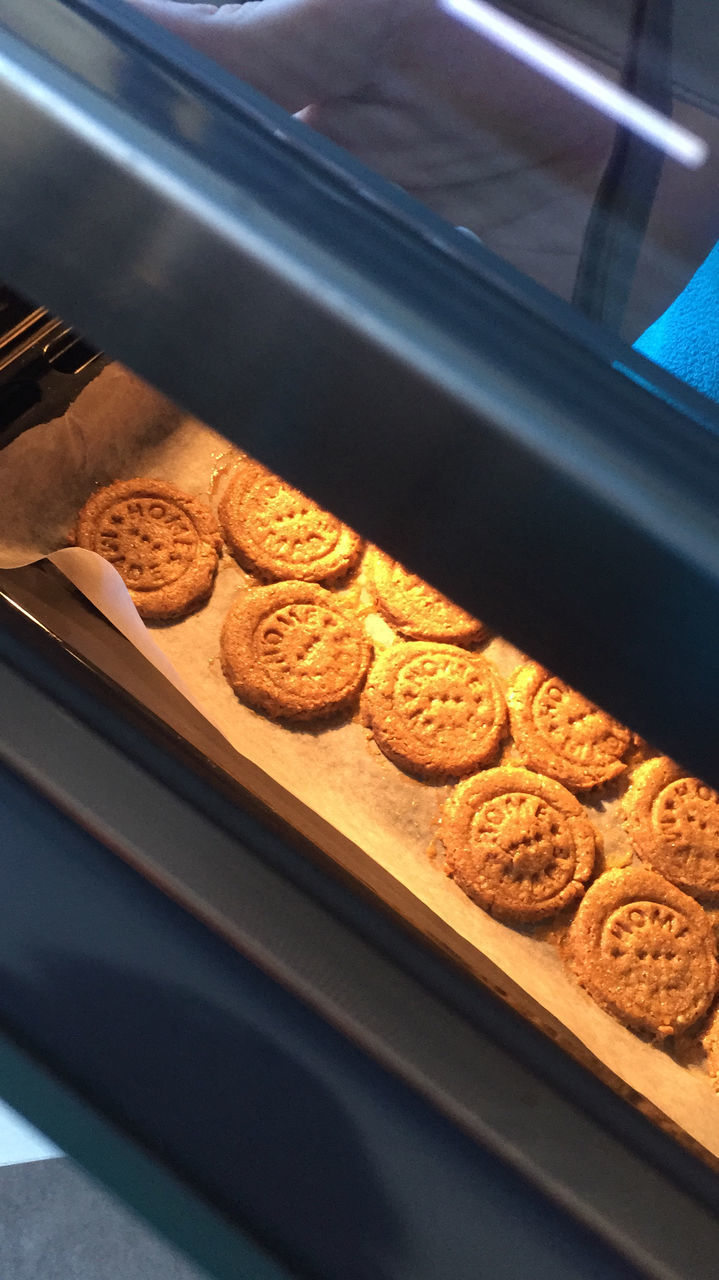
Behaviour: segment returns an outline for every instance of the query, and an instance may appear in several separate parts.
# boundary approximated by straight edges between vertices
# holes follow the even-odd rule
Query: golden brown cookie
[[[242,566],[249,571],[269,580],[299,580],[332,584],[343,577],[358,563],[362,548],[360,536],[336,518],[254,460],[244,457],[238,465],[219,505],[220,522],[228,545]]]
[[[586,892],[568,934],[567,958],[580,983],[601,1006],[632,1028],[662,1038],[687,1029],[708,1009],[716,990],[718,974],[714,935],[709,919],[697,903],[654,872],[641,867],[607,871]]]
[[[538,664],[529,661],[515,671],[508,686],[507,697],[515,745],[522,760],[527,766],[553,778],[572,790],[583,790],[601,786],[627,769],[623,758],[634,739],[629,730]]]
[[[438,780],[461,776],[476,770],[493,757],[506,730],[506,706],[496,674],[485,658],[452,646],[427,642],[408,642],[393,644],[381,654],[371,669],[366,688],[365,709],[375,740],[385,755],[400,767],[422,778]]]
[[[322,719],[348,708],[357,699],[371,659],[371,648],[359,622],[345,612],[334,595],[313,583],[285,582],[241,590],[224,622],[221,637],[222,671],[241,700],[275,718],[300,721]]]
[[[423,639],[446,643],[467,644],[476,642],[486,635],[485,625],[457,606],[425,582],[375,547],[368,552],[369,582],[379,610],[388,622],[405,638],[417,640]]]
[[[75,544],[98,553],[110,562],[120,574],[141,617],[150,620],[167,620],[183,616],[207,599],[211,591],[218,563],[221,540],[213,514],[196,499],[166,483],[155,479],[137,478],[112,484],[97,491],[80,511],[74,533]]]
[[[696,778],[689,776],[668,758],[660,757],[648,761],[637,768],[623,802],[625,826],[633,847],[640,858],[683,890],[701,900],[710,901],[719,898],[719,794]]]
[[[531,922],[552,916],[581,897],[593,869],[598,839],[580,802],[559,783],[519,767],[501,767],[488,770],[459,784],[447,800],[441,820],[440,835],[445,851],[445,871],[473,901],[495,916],[508,921]]]

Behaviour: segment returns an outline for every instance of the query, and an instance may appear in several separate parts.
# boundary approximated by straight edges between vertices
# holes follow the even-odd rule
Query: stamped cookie
[[[74,531],[74,544],[98,553],[110,562],[120,574],[141,617],[150,620],[167,620],[183,616],[204,601],[210,594],[217,568],[221,539],[213,514],[196,499],[160,480],[137,478],[112,484],[97,491],[80,511]]]
[[[379,610],[388,622],[405,638],[417,640],[423,639],[447,643],[466,644],[476,642],[486,635],[486,626],[457,606],[418,577],[375,547],[368,554],[369,582]]]
[[[365,710],[375,740],[385,755],[401,768],[422,778],[438,780],[461,776],[475,771],[493,757],[506,730],[506,707],[496,674],[485,658],[452,646],[427,642],[408,642],[393,644],[380,655],[370,671],[365,696]]]
[[[632,1028],[661,1039],[689,1028],[708,1008],[716,992],[718,974],[714,934],[708,917],[696,902],[653,871],[644,868],[633,867],[606,872],[589,888],[569,929],[567,959],[583,987],[604,1008]]]
[[[299,721],[323,719],[349,707],[358,696],[370,662],[371,648],[359,623],[348,615],[330,592],[312,583],[285,582],[241,590],[226,618],[221,632],[221,660],[225,676],[241,700],[275,718]]]
[[[637,855],[684,891],[702,900],[711,901],[719,898],[719,794],[699,780],[686,774],[667,757],[659,757],[648,761],[638,767],[623,801],[625,827]]]
[[[495,916],[511,922],[530,922],[545,919],[580,899],[593,869],[598,839],[580,802],[559,783],[521,768],[499,766],[460,783],[447,800],[441,820],[440,835],[445,851],[445,871],[473,901]]]
[[[330,584],[345,576],[358,562],[362,548],[360,536],[336,518],[254,460],[245,457],[240,462],[219,505],[220,522],[228,545],[242,566],[249,571],[271,580],[299,580]]]
[[[527,766],[553,778],[572,790],[584,790],[600,786],[624,772],[626,764],[623,758],[633,742],[632,732],[535,662],[528,662],[518,668],[510,680],[507,695],[512,731],[518,753]]]

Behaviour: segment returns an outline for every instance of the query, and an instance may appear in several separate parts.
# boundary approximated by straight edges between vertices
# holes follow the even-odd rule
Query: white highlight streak
[[[706,162],[710,150],[705,141],[642,102],[551,42],[482,0],[437,0],[440,7],[451,13],[498,45],[635,133],[641,136],[687,167],[698,168]]]

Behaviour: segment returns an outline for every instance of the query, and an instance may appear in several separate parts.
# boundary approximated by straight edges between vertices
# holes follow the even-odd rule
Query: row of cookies
[[[241,457],[219,505],[219,523],[227,545],[245,570],[274,586],[250,587],[240,595],[223,628],[222,649],[224,671],[238,694],[255,707],[278,718],[307,720],[329,716],[352,704],[366,675],[372,650],[350,615],[319,584],[333,584],[355,570],[363,549],[361,539],[337,519],[250,458]],[[79,514],[73,536],[76,544],[103,554],[119,571],[141,616],[149,621],[170,620],[196,609],[210,594],[221,548],[220,532],[210,511],[194,498],[157,480],[137,479],[111,485],[94,494]],[[368,556],[376,599],[385,616],[405,635],[470,642],[484,635],[482,625],[373,548]],[[472,754],[444,772],[461,773],[478,766],[493,748],[507,718],[487,666],[477,673],[494,696],[489,741],[476,743]],[[477,683],[468,660],[461,654],[454,660],[466,669],[455,674]],[[453,662],[451,653],[437,657],[439,662]]]
[[[664,1039],[695,1025],[711,1006],[719,983],[714,926],[704,907],[716,902],[719,895],[719,795],[666,757],[651,757],[633,770],[629,787],[622,799],[622,820],[639,865],[604,875],[588,890],[567,937],[566,960],[583,986],[600,1004],[636,1030]]]
[[[103,555],[119,572],[141,617],[150,621],[169,621],[184,616],[204,603],[211,593],[222,548],[220,529],[211,510],[196,498],[161,480],[140,477],[111,484],[94,493],[79,513],[71,539],[77,545]],[[252,460],[241,458],[219,508],[219,522],[227,544],[245,570],[268,580],[295,579],[329,583],[347,574],[357,562],[363,548],[359,536]]]
[[[206,601],[211,591],[223,539],[242,569],[261,581],[307,581],[330,587],[348,578],[358,566],[364,548],[359,535],[252,459],[241,455],[234,466],[231,478],[219,504],[219,527],[210,510],[197,499],[162,481],[144,478],[119,482],[96,491],[79,514],[72,541],[107,557],[122,576],[140,615],[150,621],[167,621],[182,617]],[[368,582],[375,604],[388,622],[405,639],[422,639],[466,645],[485,639],[486,627],[375,548],[369,548],[365,561]]]
[[[219,505],[220,522],[226,541],[237,561],[247,572],[266,581],[306,581],[330,587],[345,580],[358,566],[364,547],[358,534],[253,459],[240,457]],[[487,636],[485,626],[373,546],[367,552],[367,578],[375,603],[391,626],[405,639],[434,641],[464,645],[475,644]]]
[[[653,871],[642,868],[608,871],[588,887],[596,865],[600,842],[584,807],[571,791],[599,787],[623,771],[634,741],[628,731],[533,662],[520,667],[510,682],[508,695],[515,748],[533,769],[506,766],[475,772],[492,760],[507,729],[507,710],[498,677],[485,657],[442,643],[399,641],[383,650],[370,668],[363,697],[364,718],[382,752],[403,770],[433,782],[474,774],[454,788],[444,808],[440,827],[446,872],[475,903],[507,923],[532,923],[579,906],[568,933],[565,957],[574,975],[599,1004],[635,1030],[660,1038],[692,1027],[713,1001],[718,977],[713,930],[701,907]],[[314,718],[355,701],[371,659],[362,628],[329,593],[313,584],[281,583],[242,592],[223,628],[223,669],[234,688],[248,703],[282,718]],[[625,800],[627,823],[634,847],[649,863],[685,865],[671,842],[696,797],[711,810],[715,793],[684,777],[668,762],[650,760],[639,768]],[[653,805],[652,790],[664,780],[677,793]],[[697,832],[708,830],[711,843],[712,819],[697,815]]]
[[[715,791],[687,773],[667,757],[653,757],[635,767],[629,786],[620,803],[621,818],[637,861],[707,907],[715,907],[719,901],[719,797]],[[566,788],[549,777],[510,763],[460,782],[447,803],[448,828],[455,829],[459,813],[464,813],[463,838],[468,848],[481,829],[474,824],[477,808],[487,800],[484,789],[489,773],[506,789],[493,795],[496,802],[501,797],[504,810],[494,803],[489,831],[497,835],[507,818],[506,842],[518,850],[515,863],[518,876],[525,863],[544,878],[549,872],[542,859],[555,854],[568,863],[566,870],[583,886],[589,881],[600,839],[594,833],[590,857],[584,835],[579,839],[575,818],[590,821],[587,811]],[[529,910],[495,905],[491,899],[481,904],[502,917],[526,920],[538,919],[567,905],[563,893],[555,900],[556,889],[547,884],[538,898],[536,891]],[[531,805],[511,800],[514,792],[532,798]],[[472,897],[468,874],[464,874],[465,890]],[[535,846],[532,858],[522,848]],[[455,876],[455,867],[448,866],[448,873]],[[471,855],[477,869],[478,854]],[[486,850],[480,856],[485,861],[489,855]],[[568,831],[562,829],[567,818]]]
[[[590,884],[600,844],[587,812],[572,793],[594,790],[618,777],[641,756],[641,743],[629,730],[534,662],[520,665],[509,681],[507,698],[514,749],[525,767],[491,768],[457,785],[444,807],[440,825],[446,872],[473,901],[507,923],[534,922],[578,906],[562,951],[569,968],[598,1003],[635,1030],[661,1038],[692,1027],[713,1002],[719,978],[714,933],[710,919],[692,898],[712,904],[719,896],[719,796],[665,757],[653,757],[636,765],[622,803],[623,821],[634,852],[643,865],[607,871]]]
[[[484,656],[441,643],[399,641],[382,651],[370,669],[363,698],[366,722],[382,752],[400,768],[430,781],[474,774],[454,788],[445,806],[440,826],[446,872],[475,903],[508,923],[533,923],[578,905],[564,954],[572,971],[596,1001],[635,1030],[661,1038],[691,1027],[713,1001],[718,977],[713,929],[701,907],[656,873],[643,867],[605,872],[586,890],[595,868],[600,841],[583,806],[571,791],[598,787],[624,770],[633,735],[534,663],[521,667],[509,685],[515,746],[533,765],[561,775],[565,783],[525,768],[503,766],[475,773],[494,756],[506,731],[507,711],[497,675]],[[371,657],[359,620],[351,619],[334,597],[314,584],[283,583],[242,591],[223,628],[223,668],[234,689],[250,704],[281,718],[316,718],[355,701]],[[676,856],[677,849],[660,848],[693,813],[694,796],[710,809],[718,800],[708,788],[685,778],[668,762],[651,760],[639,768],[624,803],[634,848],[649,861]],[[650,788],[663,780],[677,793],[652,805]],[[711,816],[696,815],[697,831],[712,830]]]
[[[70,541],[105,556],[119,571],[142,618],[164,621],[182,617],[203,603],[210,595],[222,546],[221,532],[230,551],[244,570],[262,581],[296,580],[332,586],[356,570],[364,549],[362,539],[339,520],[253,460],[244,456],[237,459],[228,485],[219,503],[219,526],[210,509],[194,497],[161,480],[142,477],[118,482],[95,491],[79,513]],[[376,598],[387,619],[405,638],[434,640],[463,644],[483,638],[484,626],[374,548],[368,558]]]
[[[708,1010],[716,993],[719,975],[713,926],[700,904],[646,865],[605,871],[589,886],[599,850],[598,836],[583,805],[562,784],[518,766],[505,766],[487,770],[460,783],[448,797],[439,824],[439,840],[444,851],[444,870],[473,901],[506,923],[533,923],[576,907],[561,951],[568,968],[599,1004],[633,1029],[659,1039],[687,1030]],[[643,795],[650,764],[655,773],[664,761],[651,761],[639,769],[638,792],[625,796],[627,823],[643,852],[647,833],[637,795]],[[673,765],[674,785],[691,793],[691,782]],[[719,797],[704,787],[704,805],[719,808]]]
[[[714,999],[717,977],[713,931],[703,910],[660,876],[645,868],[609,871],[584,892],[594,872],[599,841],[585,810],[571,792],[600,788],[625,771],[639,744],[629,730],[533,662],[519,667],[508,684],[507,700],[515,749],[528,768],[490,768],[458,785],[446,803],[442,823],[446,873],[480,906],[509,923],[533,922],[580,904],[568,933],[565,957],[576,977],[601,1005],[634,1029],[658,1037],[674,1034],[694,1024]],[[393,644],[380,655],[371,669],[363,698],[365,717],[382,752],[402,769],[425,779],[440,780],[470,773],[490,762],[507,730],[507,710],[496,674],[485,658],[453,647],[481,640],[485,628],[374,548],[369,556],[369,581],[380,612],[401,636],[422,642]],[[667,761],[651,760],[637,770],[625,804],[627,825],[636,853],[689,890],[702,876],[690,873],[677,845],[666,847],[695,796],[711,807],[717,797]],[[658,807],[660,839],[651,835],[650,811],[663,782],[675,787],[677,796],[664,798]],[[697,832],[708,830],[711,845],[711,816],[697,817]]]
[[[245,569],[262,578],[293,578],[241,592],[222,629],[223,671],[240,698],[278,719],[318,719],[353,706],[365,681],[364,717],[383,753],[398,766],[426,780],[441,781],[470,774],[491,763],[508,728],[507,706],[495,671],[483,656],[457,647],[476,643],[484,637],[483,626],[374,548],[367,557],[372,595],[384,617],[406,641],[388,646],[370,668],[371,648],[358,618],[316,582],[335,583],[356,568],[363,546],[356,534],[258,464],[243,459],[220,504],[220,520],[227,544]],[[515,749],[528,769],[491,769],[459,785],[448,801],[443,821],[447,873],[481,906],[508,921],[538,920],[578,902],[594,870],[596,838],[584,809],[570,792],[599,787],[625,769],[635,741],[628,730],[532,662],[517,670],[506,691]],[[74,540],[106,556],[122,574],[141,615],[150,619],[175,617],[199,605],[211,591],[221,541],[211,513],[193,498],[157,481],[126,481],[95,494],[79,516]],[[590,957],[588,923],[611,886],[606,874],[589,889],[570,932],[572,967],[589,991],[631,1025],[662,1035],[687,1024],[688,1013],[667,1008],[669,989],[677,1006],[692,989],[691,973],[677,982],[677,943],[669,958],[665,945],[687,935],[666,895],[678,892],[650,872],[638,872],[654,881],[652,909],[624,898],[635,870],[607,873],[628,922],[643,925],[619,930],[622,940],[639,938],[639,943],[617,948],[614,924],[609,952],[617,963]],[[684,779],[669,761],[650,761],[639,769],[627,802],[627,827],[638,855],[690,892],[711,897],[709,865],[716,880],[716,796],[696,780]],[[711,812],[697,819],[697,832],[709,831],[699,852],[676,839],[697,798]],[[640,973],[652,974],[656,1010],[640,1017],[635,1008],[649,1000]],[[660,945],[642,946],[643,930],[660,928]],[[668,974],[659,982],[656,965],[672,959]],[[712,998],[707,964],[702,999]],[[656,805],[655,788],[675,791]]]
[[[527,662],[509,681],[508,697],[515,750],[530,768],[507,767],[490,770],[459,784],[446,802],[439,826],[447,873],[477,904],[508,923],[532,922],[576,908],[561,953],[571,972],[598,1003],[634,1030],[662,1039],[693,1026],[713,1003],[719,979],[713,924],[694,898],[711,903],[719,894],[719,795],[663,756],[636,763],[621,804],[624,827],[640,865],[606,871],[591,884],[600,843],[586,810],[571,793],[597,789],[631,766],[640,746],[633,734],[536,664]]]

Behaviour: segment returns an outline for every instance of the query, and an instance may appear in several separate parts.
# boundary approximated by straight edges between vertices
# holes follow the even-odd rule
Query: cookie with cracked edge
[[[708,916],[696,902],[651,869],[632,867],[603,873],[587,891],[567,934],[566,959],[582,986],[605,1009],[629,1027],[662,1040],[693,1025],[708,1010],[717,988],[718,971],[714,933]]]
[[[493,915],[509,922],[534,922],[550,917],[580,899],[593,870],[599,840],[580,802],[558,782],[521,768],[506,766],[488,770],[457,785],[444,806],[439,833],[445,852],[444,870],[471,900]]]
[[[493,758],[507,727],[506,707],[499,681],[489,662],[483,656],[452,646],[428,642],[399,642],[382,651],[370,671],[364,697],[364,712],[377,745],[390,760],[409,773],[428,780],[444,780],[474,772]]]
[[[647,761],[635,770],[629,788],[622,801],[624,824],[634,850],[641,859],[685,892],[702,900],[715,902],[719,896],[719,794],[696,778],[688,775],[668,757],[659,757]]]
[[[164,621],[184,616],[206,600],[211,593],[222,543],[215,519],[211,512],[196,499],[171,485],[159,480],[140,477],[114,483],[95,492],[79,512],[73,536],[75,545],[97,552],[112,564],[121,576],[141,617],[147,620]]]
[[[358,563],[362,549],[362,540],[354,531],[255,460],[244,456],[237,465],[219,505],[219,517],[223,533],[230,549],[243,568],[268,580],[298,580],[329,584],[344,578]]]
[[[368,554],[368,571],[369,583],[379,611],[390,625],[407,639],[462,644],[476,643],[487,634],[486,626],[376,547],[372,547]]]
[[[295,721],[321,720],[347,709],[355,703],[364,682],[372,652],[359,621],[350,616],[331,593],[314,583],[286,582],[244,589],[239,593],[225,619],[221,634],[221,659],[224,675],[240,699],[273,718]]]
[[[623,773],[627,766],[624,757],[634,741],[632,732],[537,663],[527,662],[515,671],[508,685],[507,698],[515,747],[525,765],[560,782],[571,790],[586,790],[600,786]]]

